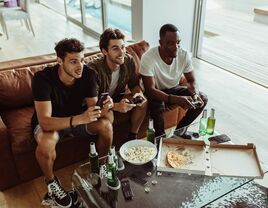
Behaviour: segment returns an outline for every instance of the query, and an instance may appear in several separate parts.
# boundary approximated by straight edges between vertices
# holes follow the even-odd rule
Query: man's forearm
[[[187,87],[190,92],[192,96],[198,94],[199,94],[199,90],[197,85],[196,82],[190,82],[192,83],[188,83]]]
[[[169,95],[162,91],[158,89],[153,89],[149,90],[148,92],[148,89],[146,95],[151,99],[157,100],[159,101],[163,101],[167,103],[169,102]]]
[[[83,124],[82,120],[80,115],[75,115],[77,116],[61,117],[48,117],[40,119],[39,124],[44,131],[56,131],[61,130],[67,128],[71,128],[81,124]]]

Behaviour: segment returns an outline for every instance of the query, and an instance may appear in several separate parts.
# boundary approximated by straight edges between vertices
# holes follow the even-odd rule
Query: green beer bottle
[[[96,150],[95,143],[93,142],[90,143],[90,148],[89,159],[90,163],[91,173],[94,173],[99,174],[100,169],[99,166],[99,158],[98,154]]]
[[[120,184],[118,179],[116,175],[116,165],[114,161],[114,158],[112,154],[108,154],[108,158],[107,171],[107,183],[108,187],[109,187],[114,190],[118,189],[119,187],[120,189]]]
[[[203,112],[202,116],[199,123],[199,134],[203,136],[206,135],[207,125],[207,111],[206,108]]]
[[[215,110],[213,107],[211,110],[211,113],[209,117],[208,116],[207,125],[207,134],[212,135],[214,132],[215,125],[216,121],[215,116]]]
[[[147,141],[151,141],[150,142],[154,143],[155,133],[155,131],[153,127],[153,119],[149,119],[149,125],[147,131],[146,129],[146,133]]]

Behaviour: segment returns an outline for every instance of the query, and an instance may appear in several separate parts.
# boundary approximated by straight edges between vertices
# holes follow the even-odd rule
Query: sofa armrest
[[[1,117],[0,119],[0,171],[0,190],[3,190],[12,186],[18,183],[19,179],[11,148],[10,140],[9,139],[8,132],[6,127],[2,121]]]

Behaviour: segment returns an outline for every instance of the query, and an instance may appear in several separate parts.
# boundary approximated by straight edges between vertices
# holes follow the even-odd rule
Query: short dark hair
[[[56,52],[58,58],[64,59],[66,57],[66,53],[75,53],[73,52],[79,53],[83,51],[84,49],[84,44],[78,40],[74,38],[69,38],[71,39],[65,38],[63,39],[57,43],[56,44],[55,48],[54,48]]]
[[[171,24],[166,24],[164,25],[160,28],[160,29],[159,33],[160,37],[161,38],[165,36],[166,32],[175,32],[179,31],[177,27],[175,25]]]
[[[124,41],[125,37],[125,35],[118,29],[108,28],[101,34],[99,44],[100,50],[104,49],[107,50],[108,48],[109,40],[114,39],[112,40],[117,39],[123,39]]]

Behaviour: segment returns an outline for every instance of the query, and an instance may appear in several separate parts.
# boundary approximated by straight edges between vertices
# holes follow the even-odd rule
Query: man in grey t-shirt
[[[160,46],[152,48],[143,55],[141,61],[141,73],[145,89],[145,92],[148,98],[149,104],[150,115],[154,122],[154,126],[157,136],[165,134],[164,127],[163,112],[165,108],[165,105],[176,104],[185,109],[188,109],[187,113],[177,126],[179,128],[186,126],[192,123],[201,112],[207,103],[207,96],[198,91],[193,71],[191,60],[188,54],[184,49],[180,48],[180,41],[181,41],[177,27],[171,24],[164,24],[160,30]],[[188,86],[180,86],[178,83],[183,73],[188,83]],[[193,101],[198,101],[198,104],[193,104]]]

